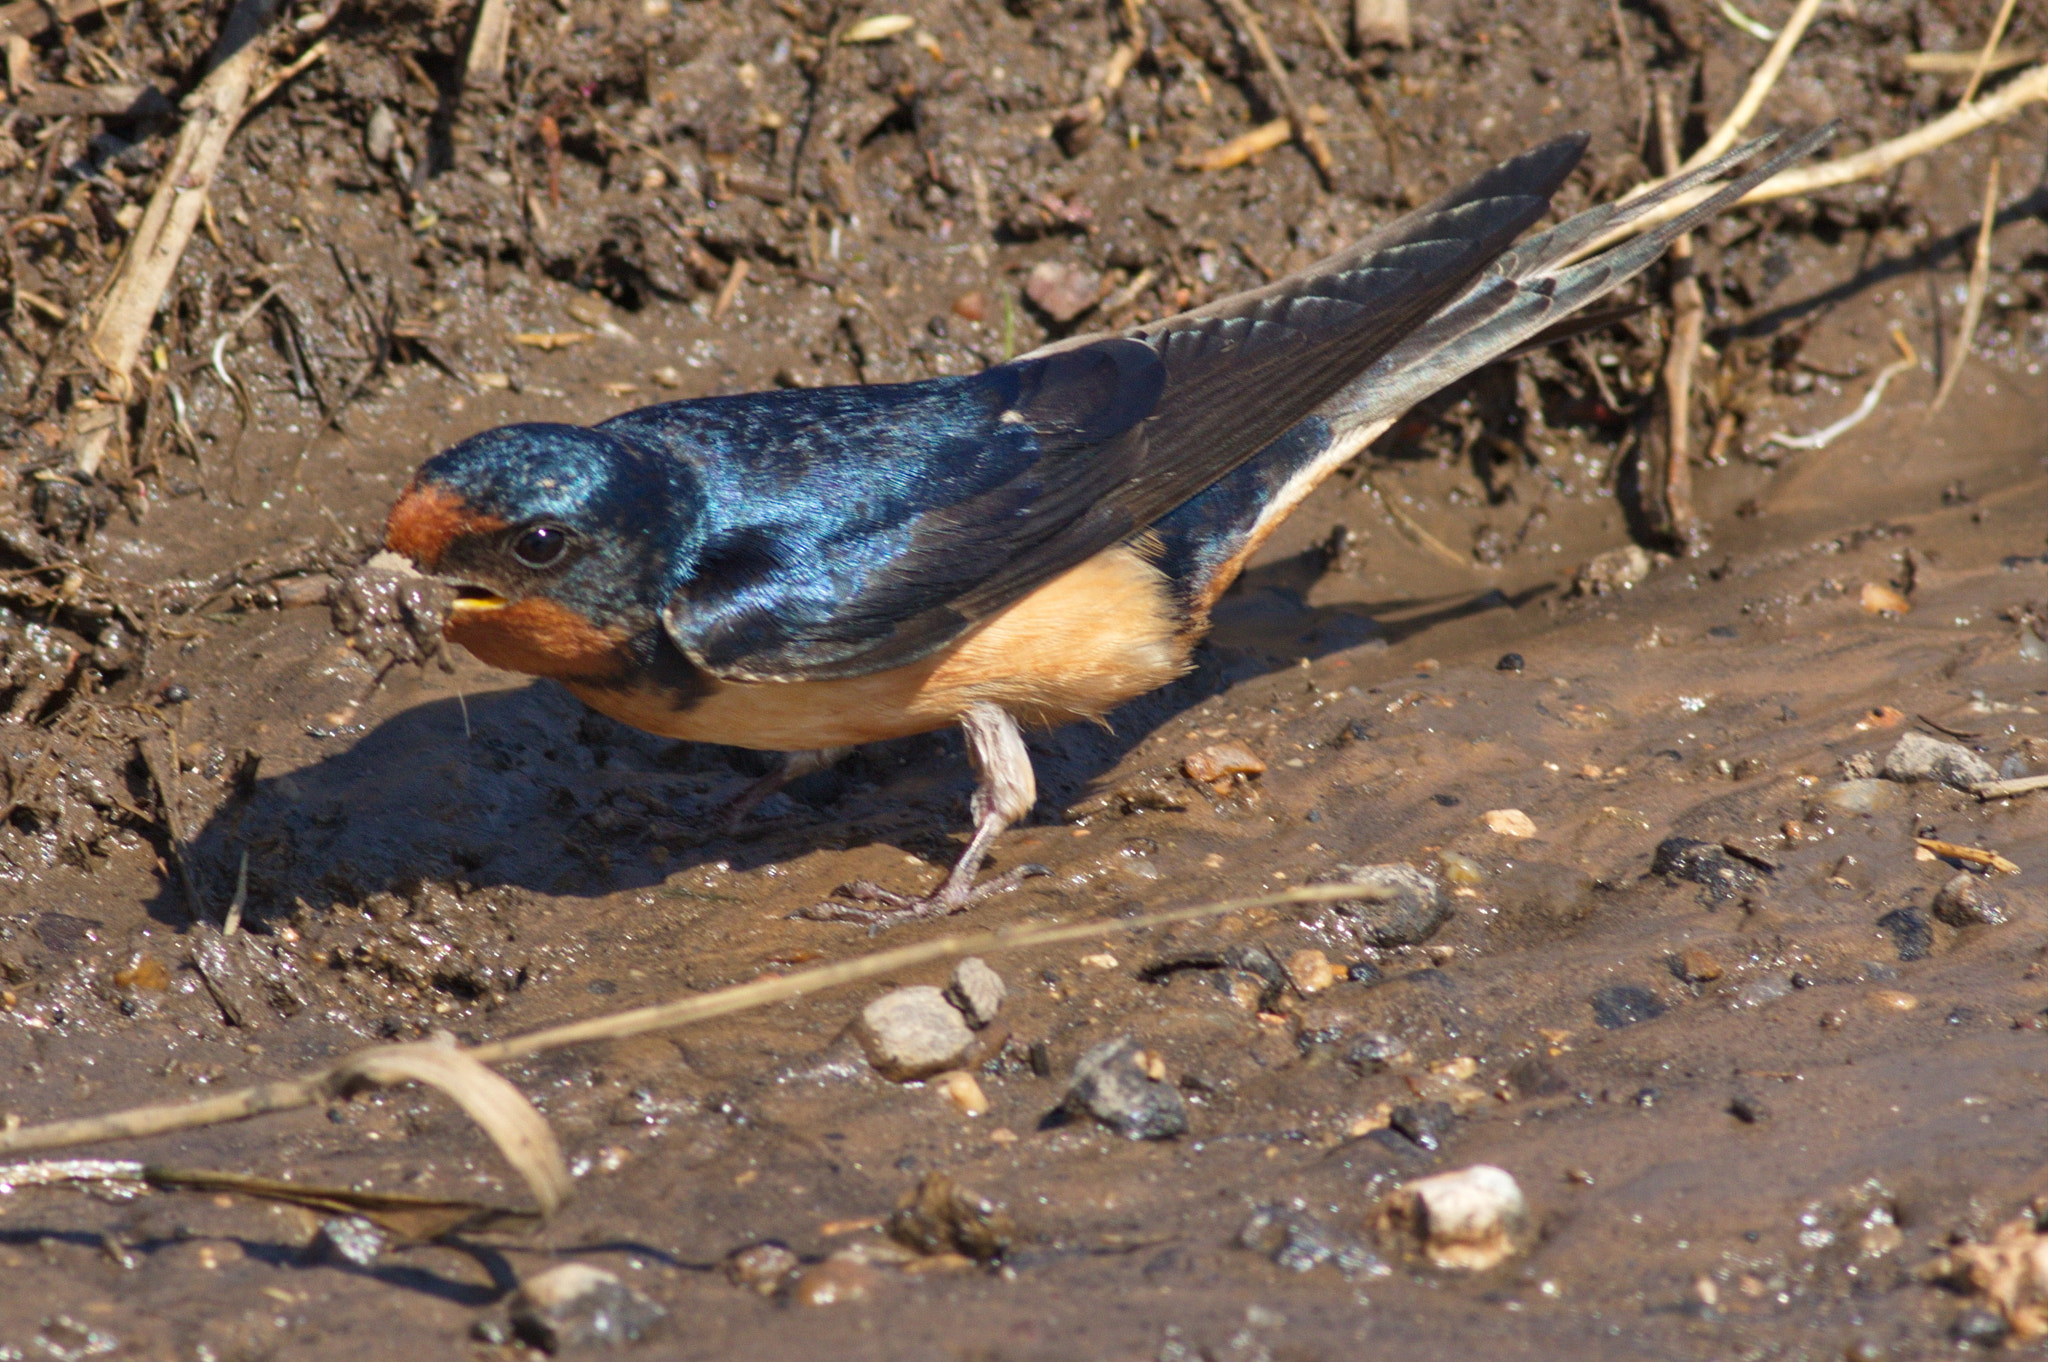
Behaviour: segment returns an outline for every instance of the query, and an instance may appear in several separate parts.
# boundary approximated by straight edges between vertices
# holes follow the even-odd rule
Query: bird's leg
[[[881,906],[870,908],[827,902],[800,915],[823,920],[859,921],[878,926],[957,913],[991,895],[1013,889],[1025,879],[1049,873],[1045,867],[1028,864],[977,885],[975,879],[996,837],[1028,814],[1036,800],[1035,774],[1017,722],[1007,711],[991,703],[974,703],[960,719],[970,759],[980,779],[970,802],[976,830],[942,885],[931,895],[919,898],[898,894],[866,881],[857,881],[837,891],[849,899]]]
[[[795,780],[830,768],[851,751],[847,746],[782,753],[780,766],[773,772],[754,781],[724,807],[719,816],[720,830],[729,836],[738,831],[749,814],[765,799]]]

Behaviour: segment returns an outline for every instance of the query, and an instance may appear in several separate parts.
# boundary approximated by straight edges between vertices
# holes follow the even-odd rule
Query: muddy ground
[[[1477,377],[1404,424],[1299,513],[1224,607],[1197,674],[1091,728],[1037,736],[1041,805],[995,856],[1054,872],[973,910],[972,925],[1100,919],[1295,885],[1344,865],[1403,861],[1453,879],[1451,919],[1424,940],[1373,946],[1343,914],[1307,907],[992,958],[1011,991],[975,1118],[927,1086],[883,1082],[841,1036],[875,986],[511,1067],[580,1173],[576,1198],[541,1232],[390,1249],[368,1266],[310,1252],[312,1213],[190,1193],[111,1201],[35,1187],[0,1195],[0,1356],[311,1357],[509,1354],[471,1334],[521,1279],[562,1258],[612,1269],[669,1311],[636,1347],[650,1357],[1221,1358],[1922,1356],[1948,1349],[1968,1304],[1920,1269],[2048,1193],[2040,1131],[2048,1020],[2048,805],[1921,784],[1839,787],[1911,731],[1969,746],[2009,776],[2048,768],[2048,525],[2039,113],[2003,134],[2004,213],[1983,323],[1946,409],[1926,410],[1953,344],[1990,134],[1866,185],[1730,216],[1701,243],[1710,321],[1696,480],[1710,547],[1649,560],[1635,585],[1573,591],[1580,566],[1640,536],[1630,452],[1664,346],[1660,278],[1633,320]],[[370,548],[393,493],[432,450],[504,420],[591,420],[660,397],[968,371],[1075,327],[1125,323],[1257,283],[1542,136],[1585,127],[1594,147],[1564,206],[1620,191],[1645,174],[1647,79],[1676,82],[1696,140],[1730,105],[1764,47],[1707,5],[1421,2],[1412,50],[1368,49],[1355,84],[1297,3],[1264,11],[1302,99],[1327,108],[1332,184],[1291,146],[1214,175],[1172,166],[1272,115],[1274,95],[1222,8],[1185,0],[1135,7],[1145,54],[1099,120],[1068,118],[1129,22],[1120,4],[936,2],[887,42],[833,45],[856,11],[792,3],[518,4],[505,89],[460,90],[466,10],[340,5],[327,52],[243,125],[165,310],[123,441],[97,478],[65,473],[62,425],[97,392],[75,325],[151,187],[220,7],[134,0],[34,37],[0,132],[10,306],[0,344],[8,818],[0,837],[0,1113],[32,1122],[212,1092],[439,1027],[475,1040],[861,954],[863,930],[788,917],[854,877],[929,888],[960,845],[969,775],[954,736],[872,748],[774,798],[737,837],[717,833],[714,811],[764,766],[751,754],[658,743],[467,658],[374,676],[310,602]],[[443,1099],[408,1089],[97,1154],[509,1203],[524,1191]],[[1908,72],[1903,56],[1981,43],[1991,6],[1866,0],[1824,14],[1766,107],[1765,122],[1846,121],[1839,151],[1889,138],[1950,105],[1960,79]],[[1482,1162],[1511,1171],[1533,1213],[1526,1251],[1486,1274],[1441,1273],[1367,1232],[1385,1193],[1418,1174]],[[1082,1051],[1127,1033],[1161,1057],[1193,1129],[1159,1142],[1048,1120]],[[932,1171],[1008,1203],[1018,1232],[1000,1264],[887,1263],[875,1223]],[[2003,852],[2005,923],[1957,927],[1930,912],[1958,863],[1915,857],[1915,835]],[[860,1288],[831,1306],[731,1285],[727,1255],[775,1239]],[[1922,356],[1868,422],[1817,453],[1768,443],[1848,413],[1892,354],[1896,326]],[[1102,308],[1062,325],[1022,292],[1040,261],[1089,271]],[[1311,993],[1229,966],[1316,949],[1350,976]],[[1180,774],[1187,755],[1235,740],[1266,766],[1219,793]],[[155,81],[167,97],[103,117],[66,90]],[[1706,883],[1652,869],[1670,837],[1708,843]],[[1277,1223],[1358,1251],[1276,1263]],[[217,937],[246,856],[245,933]],[[1504,809],[1526,813],[1533,838],[1488,830]],[[2024,6],[2009,43],[2043,38]]]

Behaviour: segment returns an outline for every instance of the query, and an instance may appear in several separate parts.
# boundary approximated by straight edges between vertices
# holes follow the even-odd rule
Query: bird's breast
[[[741,682],[704,678],[687,691],[653,680],[610,683],[565,679],[568,688],[595,709],[632,726],[674,738],[775,751],[796,751],[875,742],[950,726],[977,701],[998,704],[1026,723],[1044,725],[1100,717],[1115,706],[1167,683],[1187,671],[1191,643],[1160,572],[1129,546],[1118,546],[1080,564],[1003,610],[941,652],[912,665],[862,676],[821,681]]]

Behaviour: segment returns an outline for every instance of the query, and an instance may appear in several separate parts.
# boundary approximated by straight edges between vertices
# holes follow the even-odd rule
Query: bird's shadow
[[[935,733],[861,749],[836,769],[807,778],[767,801],[737,834],[719,831],[721,807],[772,760],[760,753],[657,739],[596,715],[549,682],[487,694],[418,704],[386,719],[345,749],[288,773],[264,777],[220,807],[184,849],[184,859],[208,915],[227,902],[246,856],[245,922],[289,917],[302,904],[362,903],[374,895],[438,881],[585,897],[654,886],[697,863],[724,862],[738,868],[792,857],[815,845],[906,844],[944,860],[951,837],[964,830],[970,775],[957,732]],[[1379,648],[1454,618],[1522,603],[1495,591],[1341,606],[1309,606],[1304,595],[1323,569],[1313,552],[1256,569],[1217,605],[1214,631],[1189,675],[1112,713],[1108,726],[1076,724],[1030,737],[1041,790],[1037,819],[1055,819],[1143,738],[1177,714],[1246,680],[1338,651]],[[193,921],[193,893],[168,881],[149,906],[153,916],[178,927]]]

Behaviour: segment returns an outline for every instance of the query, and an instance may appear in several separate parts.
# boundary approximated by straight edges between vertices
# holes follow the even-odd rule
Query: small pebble
[[[955,1070],[941,1075],[934,1080],[934,1085],[963,1115],[976,1118],[989,1110],[990,1102],[975,1076],[965,1070]]]
[[[1351,921],[1366,945],[1385,947],[1419,944],[1434,935],[1454,913],[1442,885],[1426,872],[1402,863],[1359,866],[1340,864],[1330,873],[1315,877],[1310,883],[1357,886],[1359,896],[1331,902],[1331,911]]]
[[[1439,1268],[1480,1272],[1497,1265],[1513,1254],[1528,1225],[1528,1207],[1514,1176],[1493,1165],[1477,1165],[1413,1181],[1390,1195],[1384,1222],[1411,1235]]]
[[[1045,260],[1033,266],[1024,285],[1024,294],[1057,323],[1063,324],[1073,320],[1096,302],[1101,292],[1101,277],[1092,269],[1071,261]]]
[[[1740,1094],[1731,1099],[1728,1108],[1729,1113],[1745,1124],[1756,1124],[1768,1119],[1770,1112],[1766,1105],[1752,1095]]]
[[[771,1241],[765,1241],[734,1251],[726,1260],[726,1276],[733,1285],[751,1289],[764,1296],[773,1296],[801,1266],[799,1257],[784,1245]]]
[[[1120,962],[1113,954],[1106,952],[1097,952],[1079,957],[1078,963],[1087,968],[1104,971],[1117,969]]]
[[[1875,778],[1849,779],[1825,790],[1818,796],[1818,804],[1825,809],[1840,813],[1863,815],[1881,813],[1899,804],[1902,798],[1894,785]]]
[[[1502,655],[1495,665],[1496,670],[1504,672],[1519,673],[1525,671],[1525,660],[1521,654],[1514,652],[1510,652]]]
[[[1962,1312],[1952,1325],[1952,1335],[1958,1342],[1986,1348],[1999,1347],[2006,1342],[2011,1330],[2005,1318],[1995,1311],[1979,1307],[1973,1307]]]
[[[388,1242],[387,1234],[372,1222],[360,1216],[332,1217],[322,1222],[305,1252],[309,1260],[345,1263],[360,1268],[369,1268],[376,1264]]]
[[[1903,1012],[1915,1010],[1919,1004],[1917,997],[1909,993],[1893,990],[1876,990],[1866,996],[1866,1001],[1880,1010]]]
[[[946,991],[947,1000],[960,1011],[971,1027],[978,1029],[986,1027],[995,1020],[1006,997],[1006,986],[997,972],[979,957],[966,957],[958,963]]]
[[[1689,948],[1676,956],[1673,962],[1673,971],[1680,979],[1690,983],[1701,983],[1714,981],[1722,977],[1724,972],[1723,967],[1712,955],[1698,948]]]
[[[1213,786],[1237,776],[1251,777],[1265,773],[1266,763],[1240,742],[1224,742],[1210,745],[1185,757],[1182,764],[1183,773],[1191,780]]]
[[[1132,1037],[1124,1036],[1092,1047],[1077,1061],[1064,1105],[1070,1110],[1089,1115],[1132,1139],[1162,1139],[1184,1134],[1189,1128],[1186,1107],[1176,1089],[1151,1075],[1147,1052]]]
[[[1497,809],[1488,811],[1482,816],[1482,822],[1489,832],[1502,836],[1523,839],[1536,837],[1538,830],[1533,820],[1524,812],[1518,809]]]
[[[611,308],[608,302],[600,296],[593,294],[578,294],[571,297],[564,305],[565,312],[574,320],[587,326],[599,327],[609,320]]]
[[[1901,782],[1932,781],[1963,789],[1998,779],[1996,769],[1982,757],[1957,743],[1941,741],[1917,732],[1906,732],[1885,758],[1882,773],[1885,778]]]
[[[1595,1020],[1603,1029],[1622,1029],[1662,1016],[1669,1009],[1649,989],[1633,985],[1619,984],[1599,990],[1589,999]]]
[[[930,986],[916,986],[887,993],[864,1007],[855,1026],[857,1035],[873,1067],[885,1077],[898,1082],[909,1082],[957,1067],[976,1042],[966,1020],[940,989]]]
[[[795,1278],[790,1289],[790,1296],[798,1305],[820,1307],[867,1299],[877,1288],[880,1280],[875,1270],[857,1259],[835,1255],[824,1262],[806,1269]]]
[[[1925,913],[1913,906],[1905,906],[1888,912],[1877,919],[1876,925],[1893,938],[1899,959],[1905,963],[1926,958],[1932,953],[1934,942],[1933,924]]]
[[[891,1238],[924,1254],[958,1253],[976,1262],[992,1262],[1001,1258],[1015,1239],[1016,1229],[1012,1214],[1004,1203],[960,1184],[948,1173],[928,1173],[914,1190],[904,1195],[886,1227]]]
[[[2012,915],[2001,895],[1985,887],[1980,877],[1968,872],[1960,872],[1948,881],[1936,894],[1930,909],[1934,916],[1954,927],[1960,928],[1975,925],[1999,926],[2010,921]]]
[[[988,301],[985,295],[978,291],[970,291],[955,298],[952,304],[952,310],[955,315],[968,322],[981,323],[988,314]]]
[[[570,1348],[599,1344],[615,1346],[636,1340],[667,1313],[653,1301],[628,1287],[615,1274],[584,1263],[570,1262],[551,1268],[525,1281],[510,1302],[509,1314],[512,1327],[523,1341],[551,1354]]]
[[[683,375],[679,369],[671,365],[663,365],[652,370],[649,376],[656,386],[666,389],[676,389],[683,386]]]
[[[398,140],[397,122],[389,107],[380,102],[370,112],[365,131],[365,152],[373,163],[382,166],[391,163]]]
[[[1909,612],[1912,608],[1911,602],[1902,594],[1890,586],[1878,583],[1866,583],[1861,586],[1859,598],[1861,606],[1867,613],[1901,615]]]
[[[1338,979],[1337,971],[1325,953],[1312,947],[1294,951],[1288,958],[1285,967],[1290,981],[1300,994],[1309,995],[1320,992],[1332,986]]]
[[[1486,874],[1484,868],[1476,861],[1459,853],[1446,851],[1438,853],[1438,865],[1444,881],[1456,887],[1467,888],[1476,886],[1485,882]]]

